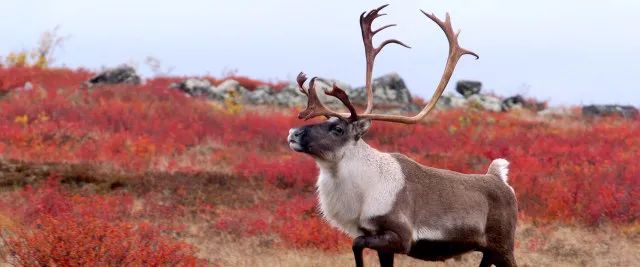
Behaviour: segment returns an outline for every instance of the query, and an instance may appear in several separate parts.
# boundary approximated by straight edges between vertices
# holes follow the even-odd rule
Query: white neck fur
[[[361,234],[357,228],[361,227],[375,231],[369,223],[369,219],[388,213],[392,209],[397,193],[404,187],[404,176],[398,161],[387,153],[383,153],[371,147],[362,140],[358,140],[354,143],[349,144],[336,153],[336,161],[317,160],[320,172],[317,184],[321,210],[328,221],[345,232],[353,236]]]

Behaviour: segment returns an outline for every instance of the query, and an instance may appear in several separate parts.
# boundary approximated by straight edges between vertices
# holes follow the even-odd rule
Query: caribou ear
[[[355,139],[356,141],[360,139],[369,129],[371,125],[371,120],[369,119],[360,119],[352,123],[356,134],[355,135]]]

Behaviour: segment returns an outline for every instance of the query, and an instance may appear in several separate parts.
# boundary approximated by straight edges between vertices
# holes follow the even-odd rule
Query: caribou
[[[409,48],[406,44],[395,39],[386,40],[374,48],[373,36],[382,30],[395,25],[390,24],[372,31],[372,21],[385,14],[380,12],[387,4],[360,15],[360,24],[366,59],[366,82],[365,87],[367,98],[365,110],[359,114],[344,90],[334,84],[332,88],[323,90],[325,94],[336,98],[348,109],[349,113],[332,110],[321,102],[316,92],[315,84],[316,78],[312,78],[305,89],[307,78],[303,72],[296,77],[300,91],[307,96],[307,107],[297,117],[306,120],[321,116],[327,117],[326,121],[289,130],[288,143],[292,150],[310,155],[317,163],[319,170],[317,189],[319,197],[319,208],[324,218],[332,225],[354,238],[352,247],[356,267],[363,267],[363,252],[365,248],[376,250],[381,266],[393,266],[394,254],[403,254],[426,261],[442,261],[473,251],[482,252],[481,266],[516,266],[514,255],[514,238],[517,216],[517,206],[514,189],[507,183],[509,162],[503,158],[491,161],[486,174],[465,174],[454,171],[425,166],[402,154],[381,152],[365,143],[363,137],[374,121],[408,124],[416,124],[432,111],[450,79],[458,60],[464,55],[471,55],[478,59],[478,55],[459,46],[458,33],[454,33],[448,12],[444,21],[431,14],[421,11],[428,18],[436,23],[444,32],[449,44],[449,51],[445,69],[431,99],[416,116],[409,116],[373,113],[372,72],[375,58],[387,44],[396,44]]]

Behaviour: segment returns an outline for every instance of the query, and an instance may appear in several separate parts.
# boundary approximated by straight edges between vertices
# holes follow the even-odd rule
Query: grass
[[[542,227],[525,223],[518,224],[516,258],[519,265],[523,267],[530,266],[640,266],[640,232],[636,229],[624,229],[614,226],[605,226],[597,228],[591,228],[562,225],[553,225]],[[266,237],[241,239],[223,234],[221,235],[191,240],[200,248],[200,256],[206,257],[222,266],[280,266],[284,267],[305,266],[353,266],[353,256],[348,249],[337,252],[327,252],[311,249],[291,249],[275,246],[272,238]],[[426,262],[417,260],[401,255],[396,255],[396,266],[478,266],[481,258],[481,253],[475,252],[464,255],[459,260],[453,259],[442,262]],[[377,255],[370,250],[366,255],[365,266],[378,266]]]

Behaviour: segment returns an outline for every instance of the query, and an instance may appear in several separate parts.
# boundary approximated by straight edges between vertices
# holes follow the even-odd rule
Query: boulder
[[[378,108],[396,110],[399,112],[415,111],[421,109],[413,103],[410,91],[407,87],[403,79],[396,73],[390,73],[374,79],[372,85],[373,89],[374,107]],[[367,95],[364,87],[359,87],[351,90],[346,90],[352,103],[359,105],[366,105]]]
[[[486,110],[497,112],[503,111],[502,110],[502,101],[498,98],[493,96],[485,95],[481,95],[475,94],[477,95],[472,95],[467,98],[468,102],[468,105],[472,105],[471,106],[475,105],[480,108]]]
[[[582,107],[582,112],[583,116],[590,117],[610,116],[612,115],[616,116],[620,116],[624,118],[628,118],[632,119],[638,117],[639,113],[638,109],[632,106],[618,105],[590,105]]]
[[[325,104],[330,107],[334,108],[338,108],[343,107],[342,103],[335,97],[329,96],[324,93],[325,90],[331,90],[334,83],[341,89],[345,91],[350,97],[350,101],[355,104],[358,105],[365,103],[356,102],[351,95],[352,95],[353,90],[351,86],[343,82],[333,79],[322,78],[318,78],[315,85],[317,94],[320,100]],[[306,106],[306,96],[303,95],[305,100],[303,101]]]
[[[470,96],[478,94],[481,91],[482,83],[478,81],[465,80],[461,80],[457,82],[456,87],[456,91],[466,98],[470,97]]]
[[[270,87],[258,87],[253,91],[249,91],[243,95],[243,99],[242,102],[245,103],[255,105],[272,105],[276,104],[276,100]]]
[[[230,79],[224,81],[217,86],[212,85],[209,80],[203,79],[190,78],[179,83],[170,85],[171,87],[182,91],[192,96],[205,96],[213,100],[222,101],[230,97],[239,97],[244,98],[248,90],[241,86],[238,81]]]
[[[442,95],[437,103],[437,107],[442,108],[463,108],[467,106],[468,102],[469,101],[465,98],[458,96],[453,93],[449,92],[447,92]]]
[[[531,100],[527,100],[520,95],[515,95],[502,100],[502,110],[507,111],[515,109],[526,109],[537,112],[541,111],[547,108],[547,103],[542,101]]]
[[[552,107],[550,108],[544,109],[537,112],[537,115],[550,118],[559,118],[568,116],[572,115],[572,112],[570,108],[562,107]]]
[[[231,92],[239,92],[244,90],[242,89],[246,90],[245,88],[241,89],[240,83],[238,81],[231,79],[227,79],[218,85],[213,91],[217,93],[223,94],[227,94]]]
[[[258,86],[254,91],[247,91],[243,93],[242,101],[246,104],[259,105],[275,105],[285,107],[305,106],[307,100],[306,96],[299,92],[297,85],[292,83],[277,91],[267,86]]]
[[[124,65],[111,69],[107,69],[99,73],[88,80],[85,84],[90,87],[95,85],[104,84],[132,84],[136,85],[141,83],[141,79],[133,67]]]
[[[517,109],[524,108],[526,104],[525,99],[520,95],[516,95],[504,99],[503,101],[502,99],[502,110],[504,111],[508,111],[512,109]]]
[[[203,79],[191,78],[176,84],[172,84],[171,87],[182,91],[192,96],[207,96],[212,95],[214,87],[209,80]]]
[[[297,84],[290,84],[274,94],[275,103],[280,106],[288,107],[301,106],[306,105],[307,101],[307,97],[298,90]]]

